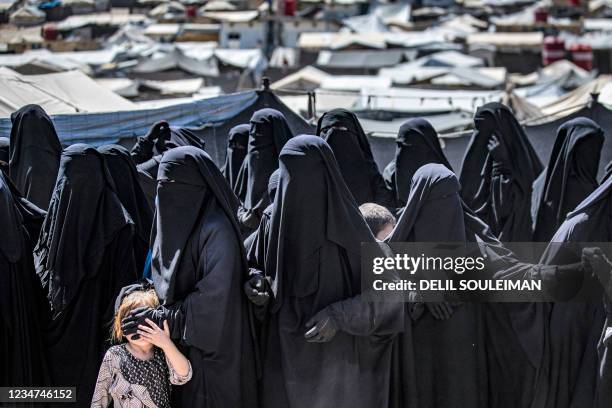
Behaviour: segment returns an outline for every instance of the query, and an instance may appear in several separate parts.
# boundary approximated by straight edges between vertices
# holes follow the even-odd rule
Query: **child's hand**
[[[150,326],[140,325],[139,324],[137,333],[145,340],[146,340],[155,346],[163,350],[175,346],[170,338],[169,326],[167,320],[164,320],[163,323],[164,328],[163,330],[151,320],[147,318],[145,321]]]

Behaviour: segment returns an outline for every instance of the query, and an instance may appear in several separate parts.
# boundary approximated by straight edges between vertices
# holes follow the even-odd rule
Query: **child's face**
[[[150,342],[139,336],[135,334],[131,334],[131,335],[126,336],[127,341],[132,345],[140,348],[147,349],[154,346],[150,343]],[[134,337],[138,337],[135,340]]]

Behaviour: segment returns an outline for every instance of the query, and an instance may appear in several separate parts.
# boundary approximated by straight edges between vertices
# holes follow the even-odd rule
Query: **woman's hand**
[[[151,320],[147,318],[145,321],[149,326],[139,324],[137,333],[143,338],[155,346],[163,350],[170,348],[175,346],[170,338],[170,333],[168,324],[167,320],[163,320],[163,330],[156,324]]]

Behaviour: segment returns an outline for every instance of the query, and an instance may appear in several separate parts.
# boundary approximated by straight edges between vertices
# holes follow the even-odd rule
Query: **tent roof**
[[[24,105],[32,103],[40,105],[50,114],[56,114],[82,112],[102,112],[128,110],[134,108],[134,104],[98,84],[92,79],[78,71],[73,71],[41,75],[23,76],[5,69],[0,72],[0,81],[3,92],[0,98],[0,117],[9,117],[11,113],[17,110]]]

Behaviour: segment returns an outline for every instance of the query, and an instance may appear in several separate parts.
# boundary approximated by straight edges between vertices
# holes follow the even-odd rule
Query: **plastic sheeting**
[[[116,142],[122,138],[131,138],[145,134],[152,124],[161,120],[166,120],[173,126],[197,127],[207,123],[223,122],[236,115],[257,101],[257,93],[253,91],[233,94],[154,109],[145,109],[102,113],[66,114],[52,115],[52,119],[57,130],[61,142],[66,145],[82,142],[97,145]],[[0,136],[9,137],[11,126],[10,118],[2,118],[0,122]]]

